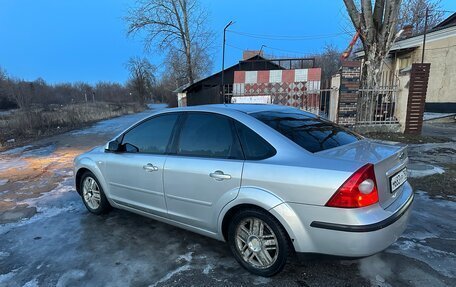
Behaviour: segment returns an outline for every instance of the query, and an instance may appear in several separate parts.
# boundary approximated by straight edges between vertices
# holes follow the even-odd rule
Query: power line
[[[232,48],[238,49],[239,50],[244,51],[247,50],[242,48],[229,44],[230,43],[226,43],[226,45]]]
[[[311,55],[311,53],[306,53],[289,50],[278,48],[276,48],[268,46],[264,46],[264,49],[267,50],[267,49],[271,50],[275,50],[283,52],[292,53],[301,56]],[[239,49],[237,50],[245,51],[246,49],[235,46],[228,43],[226,45],[232,48]]]
[[[279,48],[269,47],[271,46],[267,46],[264,48],[268,49],[280,51],[284,52],[293,53],[298,55],[302,55],[303,56],[307,54],[305,53],[295,51],[289,50]]]
[[[444,10],[434,9],[436,10],[430,9],[429,12],[435,12],[450,13],[456,13],[456,11]]]
[[[313,35],[303,35],[299,36],[295,35],[296,36],[288,35],[282,35],[262,34],[258,34],[239,31],[229,30],[227,30],[228,32],[236,34],[247,37],[260,39],[277,40],[310,40],[320,39],[331,38],[337,37],[342,35],[346,32],[329,34]]]

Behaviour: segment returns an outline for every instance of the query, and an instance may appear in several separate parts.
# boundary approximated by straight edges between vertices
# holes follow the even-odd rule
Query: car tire
[[[80,193],[82,200],[88,211],[94,214],[98,215],[106,213],[110,211],[111,207],[98,180],[94,174],[90,171],[86,171],[81,177],[80,182]]]
[[[267,277],[273,276],[283,269],[287,261],[288,256],[290,252],[290,247],[288,235],[278,220],[268,213],[260,209],[246,209],[236,213],[231,220],[228,230],[228,243],[235,258],[241,265],[250,272],[256,275]]]

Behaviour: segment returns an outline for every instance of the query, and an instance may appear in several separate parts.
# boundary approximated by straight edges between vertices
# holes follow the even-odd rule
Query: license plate
[[[403,184],[407,181],[407,170],[408,169],[404,168],[398,172],[390,178],[391,192],[392,193],[393,193]]]

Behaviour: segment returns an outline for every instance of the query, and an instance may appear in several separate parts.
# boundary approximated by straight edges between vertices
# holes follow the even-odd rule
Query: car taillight
[[[374,166],[371,164],[366,164],[355,172],[348,180],[347,179],[326,204],[326,206],[332,207],[351,208],[356,208],[368,206],[378,202],[379,200],[377,187],[374,170]]]

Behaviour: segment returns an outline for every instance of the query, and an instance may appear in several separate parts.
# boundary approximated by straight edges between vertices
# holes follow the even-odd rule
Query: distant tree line
[[[141,104],[148,102],[165,102],[173,105],[175,96],[166,90],[163,92],[164,87],[159,83],[153,82],[147,83],[147,90],[138,89],[138,81],[137,74],[132,73],[131,78],[123,85],[118,83],[108,82],[99,82],[93,85],[83,82],[50,84],[46,83],[44,79],[39,78],[33,81],[29,81],[9,76],[6,71],[0,68],[0,110],[4,110],[18,108],[26,110],[34,106],[62,105],[91,102],[107,102],[120,103],[137,102]]]

